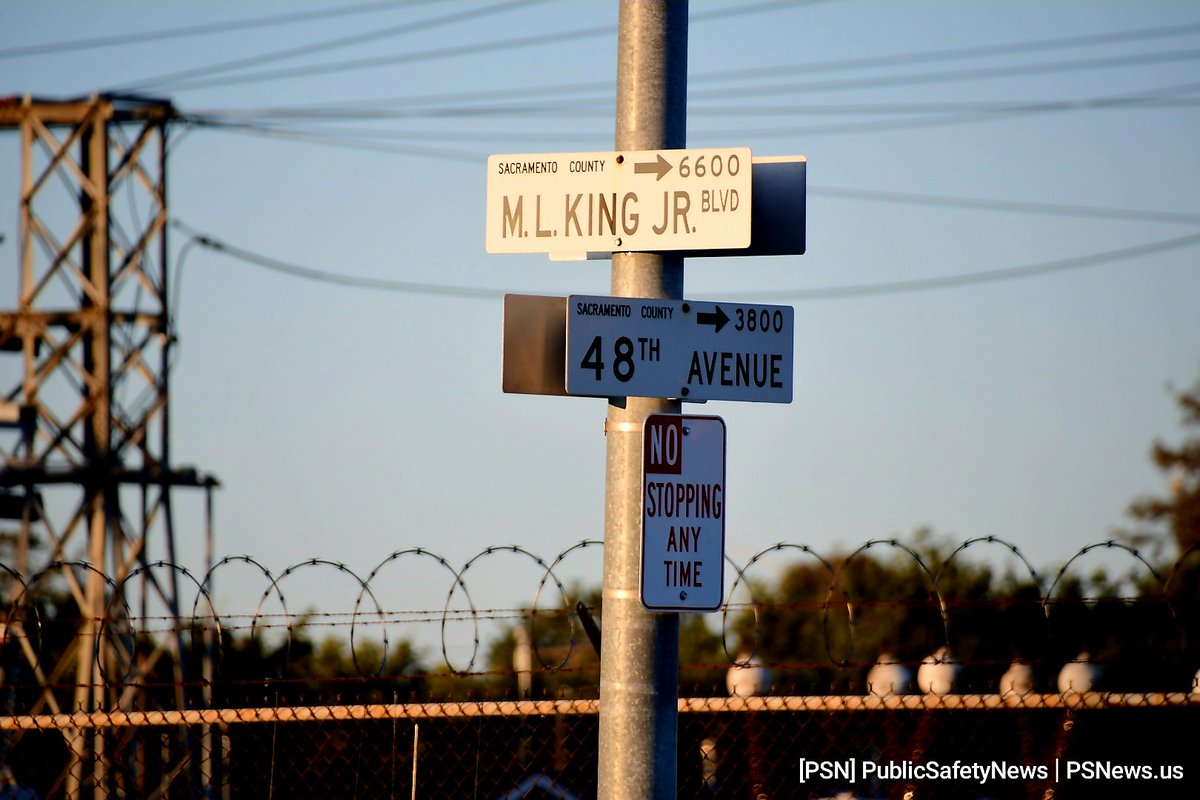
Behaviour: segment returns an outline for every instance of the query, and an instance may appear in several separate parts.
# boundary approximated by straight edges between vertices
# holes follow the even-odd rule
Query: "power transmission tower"
[[[0,312],[0,517],[18,525],[11,560],[0,574],[6,613],[3,641],[8,684],[20,672],[34,689],[24,710],[28,714],[182,707],[187,638],[194,634],[180,621],[194,613],[193,602],[181,610],[180,571],[157,563],[176,564],[172,488],[182,486],[214,488],[217,482],[190,469],[174,469],[170,457],[169,375],[174,341],[168,294],[166,136],[175,111],[169,101],[103,96],[64,102],[25,98],[0,98],[0,129],[19,129],[21,164],[18,295],[13,309]],[[70,763],[62,779],[68,797],[139,791],[139,784],[158,779],[158,744],[148,758],[135,736],[78,727],[66,732]],[[78,624],[65,650],[43,653],[50,636],[37,612],[38,597],[60,591],[79,608]],[[173,677],[174,691],[153,695],[145,686],[150,674]],[[183,743],[173,759],[197,762]],[[158,615],[153,636],[138,626]],[[19,358],[21,370],[8,368]]]

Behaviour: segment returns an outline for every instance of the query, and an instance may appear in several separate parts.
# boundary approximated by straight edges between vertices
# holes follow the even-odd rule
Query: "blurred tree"
[[[729,659],[725,654],[720,633],[713,631],[710,621],[720,626],[721,614],[685,613],[680,616],[679,637],[679,684],[681,694],[710,695],[722,693]],[[734,644],[730,643],[731,657],[736,658],[738,654],[734,649]]]
[[[592,645],[575,610],[563,608],[546,608],[504,627],[488,647],[485,660],[492,679],[481,689],[493,695],[516,698],[518,691],[515,655],[518,646],[517,627],[523,627],[528,631],[530,676],[530,695],[533,699],[556,698],[596,698],[599,691],[599,657]],[[567,588],[566,595],[586,605],[597,624],[601,623],[601,592],[599,588],[586,589],[574,584]]]
[[[1175,398],[1181,409],[1184,425],[1194,427],[1195,432],[1183,440],[1178,447],[1172,447],[1157,439],[1152,447],[1151,458],[1157,467],[1170,476],[1170,495],[1166,497],[1142,497],[1133,502],[1128,512],[1137,519],[1166,525],[1175,540],[1181,555],[1200,544],[1200,379],[1189,391],[1174,391]]]
[[[485,688],[502,696],[516,696],[517,681],[514,673],[514,653],[518,646],[515,628],[523,625],[530,631],[531,655],[531,696],[535,698],[595,698],[599,696],[599,657],[574,611],[553,610],[540,612],[532,617],[506,627],[489,646],[486,663],[494,678]],[[681,690],[703,693],[713,692],[722,693],[728,661],[723,651],[720,633],[714,631],[708,614],[682,614],[680,620],[679,646],[680,682]],[[575,584],[568,591],[568,595],[583,602],[598,625],[602,624],[600,603],[602,594],[598,586],[586,590]]]
[[[944,641],[939,607],[930,587],[930,576],[906,548],[874,547],[831,559],[828,567],[816,559],[805,559],[785,569],[776,587],[754,586],[755,609],[740,615],[734,627],[741,641],[750,645],[771,666],[777,686],[787,686],[799,692],[831,693],[861,691],[866,670],[884,648],[903,661],[918,661]]]

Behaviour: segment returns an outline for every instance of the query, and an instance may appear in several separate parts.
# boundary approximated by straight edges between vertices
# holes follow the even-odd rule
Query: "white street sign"
[[[673,300],[573,295],[567,298],[566,391],[569,395],[612,397],[635,396],[674,398],[692,401],[721,400],[791,403],[793,392],[794,308],[787,306],[705,301]]]
[[[541,253],[584,254],[588,252],[665,251],[747,248],[751,242],[752,158],[749,147],[680,150],[497,155],[488,158],[486,249],[492,253]]]
[[[643,457],[641,601],[649,610],[714,611],[720,608],[723,598],[724,576],[726,427],[720,417],[657,414],[648,416],[643,427]]]
[[[806,249],[806,157],[798,156],[755,156],[752,160],[751,242],[748,248],[687,251],[687,257],[742,257],[802,255]],[[562,261],[611,259],[612,252],[557,252],[549,254],[551,260]]]

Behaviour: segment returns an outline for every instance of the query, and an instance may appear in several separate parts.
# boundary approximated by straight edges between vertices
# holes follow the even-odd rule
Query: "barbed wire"
[[[123,786],[131,798],[216,793],[401,796],[406,785],[436,796],[518,797],[525,786],[571,786],[571,796],[594,796],[599,718],[599,650],[592,613],[604,624],[598,588],[563,582],[604,544],[587,538],[548,558],[518,545],[488,546],[459,564],[424,548],[396,549],[367,572],[333,559],[309,558],[276,572],[249,555],[228,555],[201,574],[167,561],[141,562],[117,576],[84,561],[56,560],[27,576],[0,562],[0,767],[9,766],[16,781],[47,798],[65,796],[63,787]],[[698,630],[689,619],[681,639],[678,710],[680,796],[796,796],[795,765],[809,759],[861,758],[922,764],[980,761],[1038,765],[1078,758],[1186,762],[1186,740],[1170,734],[1200,709],[1200,651],[1177,646],[1200,625],[1197,547],[1163,567],[1122,541],[1101,542],[1077,549],[1059,568],[1039,573],[1018,546],[993,536],[954,545],[879,539],[834,554],[785,540],[727,564],[725,602]],[[1079,619],[1107,622],[1137,604],[1117,634],[1123,651],[1096,660],[1117,674],[1126,656],[1137,661],[1137,676],[1085,685],[1054,683],[1066,649],[1054,637],[1072,642]],[[1007,660],[971,638],[1005,638],[1006,631],[986,629],[1009,612],[1045,645],[1031,661],[1039,675],[1024,688],[996,680]],[[957,651],[952,666],[973,672],[942,691],[925,680],[914,648],[932,643]],[[917,680],[881,689],[870,673],[883,662],[881,634],[913,634],[903,658],[888,663],[915,672]],[[961,796],[933,782],[901,777],[863,786],[857,796]],[[998,797],[1044,797],[1055,784],[1047,775],[1035,781],[1002,785]],[[440,638],[440,665],[414,649],[422,632]],[[1114,579],[1085,571],[1100,556],[1129,568]],[[515,587],[532,589],[529,600],[482,602],[482,597]],[[967,560],[982,549],[995,549],[1014,566],[999,574],[994,561]],[[225,608],[215,587],[236,586],[247,607]],[[317,586],[322,608],[295,608]],[[396,579],[401,568],[419,570],[417,584]],[[80,700],[81,689],[104,691],[104,699]],[[1093,617],[1070,616],[1076,606],[1103,612]],[[419,600],[389,601],[397,587]],[[1104,743],[1128,740],[1115,755]],[[523,581],[504,559],[519,562]],[[737,677],[754,679],[748,693]]]
[[[289,566],[277,575],[250,555],[224,556],[199,578],[185,566],[162,560],[140,564],[122,576],[113,576],[84,561],[53,561],[27,577],[0,561],[0,579],[6,600],[0,646],[16,641],[35,663],[45,646],[43,613],[38,602],[61,579],[81,609],[79,635],[87,637],[104,679],[120,685],[132,678],[137,648],[157,636],[172,636],[198,646],[204,636],[217,661],[233,634],[247,632],[251,641],[273,631],[284,635],[276,657],[285,668],[292,660],[292,642],[300,628],[348,629],[350,656],[356,671],[365,679],[382,676],[394,651],[390,629],[397,625],[438,624],[442,661],[452,676],[480,675],[481,622],[535,626],[540,618],[563,623],[565,632],[558,642],[534,635],[529,643],[542,672],[567,670],[577,649],[580,615],[592,611],[568,590],[558,573],[566,562],[585,550],[604,547],[601,541],[584,539],[548,560],[520,545],[488,546],[455,568],[448,559],[423,547],[392,551],[364,577],[341,561],[314,557]],[[824,555],[808,544],[781,541],[752,554],[743,564],[726,555],[733,576],[720,615],[720,643],[729,667],[749,667],[755,663],[763,612],[819,610],[827,665],[841,670],[870,663],[857,657],[859,614],[869,609],[929,607],[937,613],[939,642],[949,650],[952,640],[951,610],[974,605],[1002,606],[1026,602],[1015,598],[956,597],[949,589],[950,577],[965,551],[984,546],[998,547],[1015,560],[1039,604],[1048,629],[1054,607],[1063,602],[1098,604],[1097,598],[1061,597],[1068,585],[1083,585],[1078,565],[1094,552],[1114,553],[1149,580],[1137,598],[1118,598],[1130,602],[1163,604],[1181,640],[1186,636],[1177,601],[1185,565],[1199,549],[1193,545],[1166,568],[1156,567],[1136,548],[1115,539],[1086,545],[1069,557],[1047,583],[1018,546],[995,536],[971,538],[957,545],[945,558],[894,539],[871,539],[846,554]],[[486,560],[500,556],[516,557],[536,567],[540,575],[528,606],[477,607],[466,578]],[[924,599],[854,597],[848,588],[847,573],[874,550],[891,549],[923,582]],[[389,569],[406,560],[434,564],[450,582],[441,608],[385,609],[376,592]],[[824,602],[757,596],[754,575],[772,557],[793,553],[815,562],[828,581]],[[310,580],[312,571],[324,569],[346,576],[357,589],[352,611],[290,611],[283,585],[289,581]],[[195,595],[189,613],[134,614],[127,599],[130,588],[147,579],[158,587],[160,573],[190,586]],[[252,612],[219,613],[211,590],[226,569],[241,565],[259,573],[264,587]],[[86,613],[83,582],[100,579],[106,587],[106,604],[101,617]],[[453,658],[448,626],[460,622],[471,623],[470,657]],[[730,633],[740,617],[753,633],[736,653],[730,647]],[[844,624],[844,651],[835,652],[834,617]],[[99,657],[104,644],[112,645],[119,656],[115,663]],[[543,607],[544,592],[551,582],[559,596]],[[379,641],[378,651],[361,643]],[[273,601],[281,608],[277,613],[268,609]],[[781,662],[781,666],[795,666],[801,662]]]

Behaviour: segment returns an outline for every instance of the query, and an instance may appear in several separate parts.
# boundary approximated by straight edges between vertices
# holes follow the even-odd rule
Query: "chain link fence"
[[[104,798],[595,798],[599,731],[599,595],[564,586],[557,574],[565,558],[599,544],[585,541],[548,561],[517,547],[489,548],[458,568],[420,548],[393,553],[364,579],[337,562],[314,559],[274,575],[248,557],[227,558],[201,579],[164,562],[142,565],[119,579],[106,578],[113,600],[104,619],[86,618],[54,585],[66,571],[95,572],[87,565],[58,562],[28,579],[7,568],[0,654],[0,800]],[[804,546],[780,544],[732,568],[724,613],[686,616],[681,620],[677,776],[680,798],[1056,798],[1200,796],[1200,767],[1190,761],[1200,720],[1198,579],[1192,552],[1162,570],[1122,544],[1106,543],[1079,551],[1050,581],[1042,580],[1014,546],[990,539],[967,541],[945,556],[888,540],[872,541],[846,556],[828,560]],[[446,575],[446,600],[425,610],[395,610],[383,596],[382,570],[403,560]],[[521,559],[539,579],[530,605],[505,609],[476,602],[494,582],[465,580],[496,557]],[[282,585],[318,568],[350,580],[345,611],[288,611]],[[133,578],[154,572],[190,579],[182,616],[136,616],[127,601]],[[221,566],[244,566],[262,577],[261,600],[252,613],[217,613],[207,591]],[[1078,562],[1098,548],[1128,558],[1138,577],[1084,578]],[[1018,568],[1007,573],[959,557],[971,546],[998,546]],[[433,633],[435,656],[411,643],[421,630]],[[791,559],[767,581],[760,570],[776,555]],[[898,552],[898,561],[877,558],[875,548]]]
[[[313,797],[379,798],[448,797],[458,798],[595,797],[599,703],[593,700],[561,700],[269,707],[163,712],[105,712],[0,718],[9,782],[1,797],[274,798]],[[1195,797],[1194,733],[1200,714],[1200,697],[1193,695],[1118,695],[1086,693],[1067,695],[828,696],[682,699],[679,703],[678,797],[748,798],[900,798]]]

